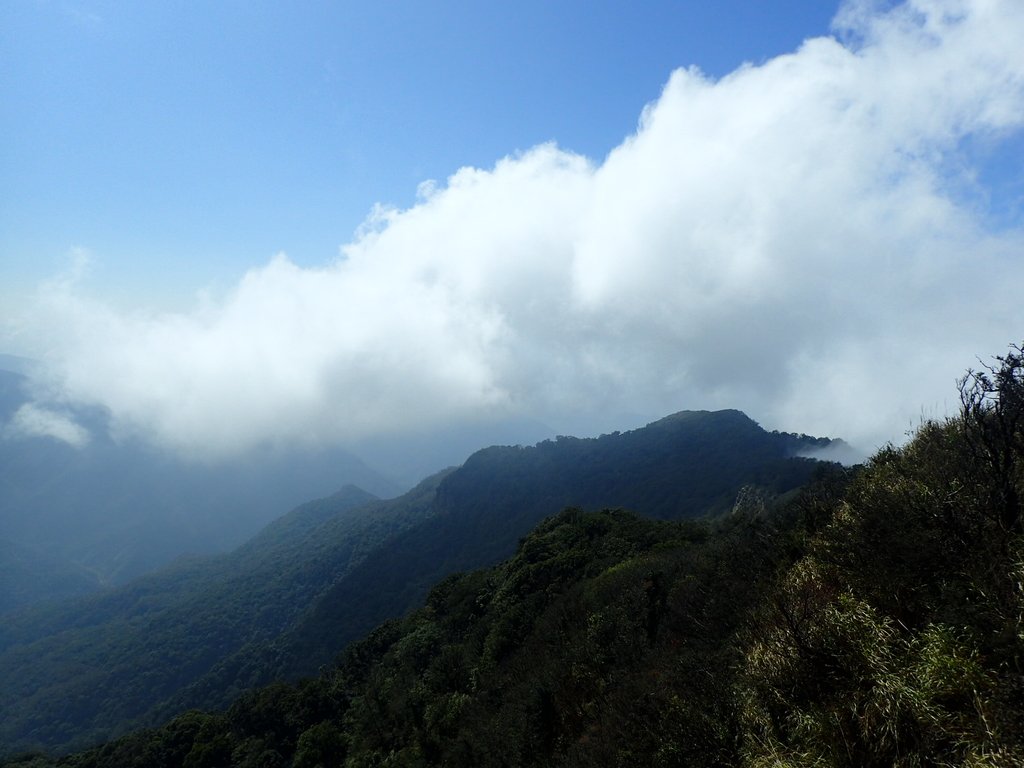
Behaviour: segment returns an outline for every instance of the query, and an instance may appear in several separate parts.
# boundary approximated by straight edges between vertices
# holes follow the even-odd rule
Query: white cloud
[[[66,443],[77,448],[85,446],[90,440],[89,432],[66,414],[40,407],[31,403],[21,406],[12,416],[3,433],[7,438],[34,437],[49,437]]]
[[[265,441],[333,441],[446,421],[525,414],[559,424],[601,423],[613,412],[655,416],[683,408],[739,407],[770,427],[841,436],[868,446],[900,437],[919,415],[943,411],[957,375],[979,355],[996,354],[1022,335],[1023,229],[990,231],[960,145],[969,138],[990,141],[1021,129],[1024,115],[1024,5],[1016,0],[915,0],[884,13],[868,2],[848,3],[837,16],[837,38],[810,39],[798,51],[712,81],[693,69],[674,72],[660,97],[643,112],[637,131],[599,165],[548,144],[502,160],[491,170],[462,168],[443,184],[424,183],[416,205],[404,211],[378,209],[338,262],[318,269],[301,269],[282,256],[250,271],[230,294],[182,314],[120,314],[88,298],[72,281],[51,283],[42,292],[33,325],[50,340],[57,399],[105,406],[117,428],[187,451],[216,457]]]

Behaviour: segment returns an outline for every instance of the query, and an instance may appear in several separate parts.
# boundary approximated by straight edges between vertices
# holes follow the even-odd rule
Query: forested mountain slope
[[[400,615],[420,603],[430,586],[452,572],[486,566],[512,554],[519,539],[544,518],[570,505],[583,508],[624,507],[649,517],[679,520],[728,510],[743,486],[756,486],[771,494],[781,494],[805,483],[818,464],[795,454],[829,445],[830,440],[767,432],[738,410],[712,412],[681,412],[633,431],[588,439],[564,437],[532,447],[494,447],[478,452],[439,486],[435,514],[377,551],[344,579],[339,580],[290,634],[291,656],[283,658],[279,670],[284,678],[313,673],[342,644],[355,640],[385,618]],[[358,615],[349,606],[360,606]]]
[[[569,504],[598,509],[606,504],[628,505],[650,516],[677,519],[728,508],[742,487],[754,484],[771,493],[785,492],[805,482],[818,464],[793,454],[829,444],[827,440],[766,432],[738,411],[680,413],[636,431],[590,439],[562,438],[530,448],[491,448],[473,455],[463,467],[429,481],[406,496],[343,513],[333,509],[320,518],[306,510],[277,522],[230,558],[187,562],[92,601],[15,615],[0,632],[1,742],[6,749],[36,745],[60,749],[114,735],[133,723],[153,722],[193,706],[221,706],[252,685],[313,672],[384,619],[399,616],[420,603],[432,583],[453,571],[491,564],[508,555],[537,522]],[[302,533],[286,548],[279,539],[298,527]]]
[[[797,496],[771,504],[748,493],[729,515],[712,522],[659,522],[619,511],[568,510],[538,525],[510,559],[496,567],[449,577],[431,590],[424,607],[402,620],[385,623],[347,650],[338,666],[296,686],[279,684],[246,694],[224,713],[189,712],[164,725],[55,762],[64,768],[254,766],[593,766],[1020,766],[1024,761],[1024,357],[1017,354],[993,373],[967,377],[960,418],[924,425],[905,448],[881,450],[859,473],[829,467]],[[41,767],[56,764],[42,755],[28,755],[8,765]]]
[[[7,745],[24,739],[31,743],[58,744],[109,737],[198,678],[226,656],[251,643],[267,642],[287,627],[321,591],[384,540],[429,508],[411,493],[406,504],[374,502],[368,493],[351,487],[331,497],[299,507],[247,545],[227,556],[186,559],[130,584],[87,599],[28,610],[10,616],[0,629],[0,741]]]
[[[478,452],[439,483],[430,514],[371,553],[313,603],[293,626],[271,643],[247,645],[173,699],[159,714],[167,716],[187,708],[226,706],[233,699],[224,695],[245,686],[313,674],[350,642],[363,636],[381,621],[401,615],[420,604],[431,585],[452,572],[489,565],[512,553],[519,539],[545,517],[569,505],[599,510],[604,501],[633,508],[649,516],[671,519],[693,517],[727,508],[743,486],[755,485],[770,493],[782,493],[804,483],[819,463],[793,456],[798,452],[828,446],[830,440],[767,432],[739,411],[682,412],[636,430],[587,439],[563,437],[531,447],[492,447]]]

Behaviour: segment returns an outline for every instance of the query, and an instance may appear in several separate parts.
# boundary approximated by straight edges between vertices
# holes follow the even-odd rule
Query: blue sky
[[[577,435],[626,428],[684,408],[741,408],[768,427],[843,437],[868,450],[955,406],[954,380],[966,367],[1024,337],[1020,285],[1024,285],[1024,5],[1017,0],[612,3],[81,3],[12,1],[0,8],[1,182],[5,191],[0,210],[0,349],[46,362],[33,384],[34,403],[3,428],[4,435],[45,434],[82,445],[90,439],[72,420],[76,405],[104,408],[115,434],[141,437],[188,455],[216,459],[266,444],[345,443],[443,426],[531,421]]]
[[[827,31],[834,9],[817,0],[698,2],[526,2],[511,4],[467,2],[172,2],[45,2],[14,0],[0,8],[0,42],[4,202],[0,222],[0,253],[10,302],[63,267],[73,247],[92,252],[93,288],[118,301],[182,301],[204,286],[225,287],[280,250],[306,266],[334,259],[376,202],[410,206],[421,181],[446,177],[464,165],[488,167],[503,156],[549,140],[599,160],[634,130],[643,105],[656,99],[673,68],[694,65],[715,76],[793,49],[806,37]]]

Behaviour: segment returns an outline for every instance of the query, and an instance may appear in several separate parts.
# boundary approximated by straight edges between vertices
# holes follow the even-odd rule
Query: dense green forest
[[[18,729],[31,730],[33,740],[45,744],[109,738],[111,724],[129,723],[204,674],[224,657],[250,645],[268,641],[289,626],[326,585],[349,570],[366,553],[422,511],[422,505],[385,505],[359,489],[348,488],[329,498],[303,505],[269,526],[267,530],[227,557],[185,559],[168,568],[113,591],[76,602],[42,607],[11,616],[0,631],[0,663],[5,681],[0,699],[0,735],[6,744],[18,740]],[[223,691],[232,698],[243,689]]]
[[[92,598],[10,614],[0,631],[0,754],[31,747],[67,752],[110,739],[136,727],[158,724],[190,708],[217,709],[230,705],[240,693],[260,685],[314,674],[350,642],[360,639],[386,619],[399,617],[421,604],[431,586],[452,573],[491,565],[513,554],[520,539],[545,518],[570,505],[597,511],[604,506],[625,507],[653,518],[684,519],[729,509],[741,488],[754,485],[769,495],[789,492],[807,481],[819,463],[796,455],[830,446],[829,440],[766,431],[739,411],[680,413],[636,430],[588,439],[562,437],[533,447],[494,447],[475,453],[462,467],[434,476],[399,498],[380,502],[355,489],[297,508],[229,556],[182,561],[170,568]]]
[[[337,664],[295,685],[277,684],[248,692],[223,712],[190,711],[165,724],[56,761],[29,753],[7,763],[22,766],[429,766],[676,766],[680,765],[819,766],[1020,766],[1024,757],[1024,355],[1016,348],[990,369],[969,373],[962,382],[960,416],[941,423],[925,423],[905,447],[884,449],[857,471],[822,465],[815,479],[796,494],[772,494],[752,487],[739,495],[730,511],[711,521],[657,521],[614,509],[590,512],[570,508],[544,521],[521,541],[514,556],[495,567],[449,576],[431,590],[423,607],[402,619],[383,623],[343,653]]]

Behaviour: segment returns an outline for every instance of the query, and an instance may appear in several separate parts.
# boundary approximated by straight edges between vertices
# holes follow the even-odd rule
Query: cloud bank
[[[25,437],[42,437],[54,439],[78,448],[85,446],[91,440],[87,430],[76,422],[73,417],[66,414],[40,407],[32,403],[26,403],[15,411],[4,431],[8,437],[18,438]]]
[[[922,417],[941,415],[956,399],[954,380],[976,357],[999,353],[1024,334],[1024,229],[992,223],[971,157],[1022,129],[1024,112],[1024,4],[1017,0],[915,0],[885,11],[866,1],[843,5],[831,36],[808,40],[797,51],[712,81],[695,69],[678,69],[640,118],[636,132],[599,162],[548,144],[502,159],[492,169],[462,168],[442,184],[424,184],[417,204],[406,210],[377,209],[337,261],[317,269],[299,268],[282,255],[247,273],[233,290],[183,313],[121,312],[97,302],[73,279],[46,285],[24,327],[46,341],[51,377],[39,386],[50,401],[102,405],[119,433],[141,436],[186,453],[218,458],[267,442],[334,442],[464,420],[528,416],[553,424],[605,424],[611,413],[653,417],[684,408],[739,407],[769,427],[839,436],[868,448],[899,437]]]

